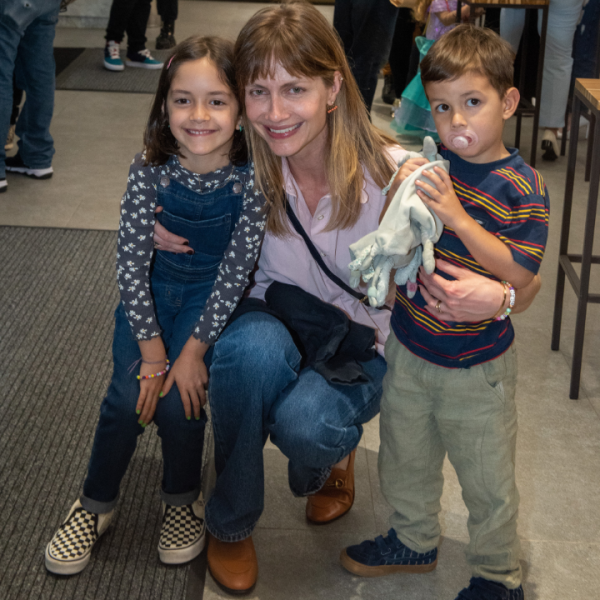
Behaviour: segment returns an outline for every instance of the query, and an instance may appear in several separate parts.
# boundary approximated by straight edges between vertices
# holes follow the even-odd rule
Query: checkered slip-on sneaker
[[[158,549],[160,560],[166,564],[181,564],[192,560],[202,552],[205,542],[204,503],[201,497],[192,504],[184,506],[174,506],[163,504],[163,519]]]
[[[46,548],[45,555],[45,565],[48,571],[62,575],[72,575],[81,572],[89,562],[93,546],[109,525],[114,511],[106,514],[97,514],[86,511],[78,499],[71,508],[66,520],[60,527]]]

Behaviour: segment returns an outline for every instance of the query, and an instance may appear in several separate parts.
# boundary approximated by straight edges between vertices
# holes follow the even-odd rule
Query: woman
[[[293,234],[284,208],[287,201],[329,269],[344,281],[348,281],[349,245],[377,227],[386,203],[381,193],[404,151],[370,124],[368,115],[336,35],[322,14],[305,2],[270,7],[257,12],[243,28],[235,45],[240,89],[245,89],[245,116],[248,141],[255,164],[256,183],[266,194],[270,208],[268,223],[251,297],[260,300],[274,281],[295,285],[329,304],[339,306],[352,321],[376,329],[377,356],[360,363],[368,381],[354,385],[333,384],[314,369],[300,366],[301,357],[285,325],[268,313],[248,312],[230,324],[215,344],[211,358],[209,392],[215,437],[216,487],[206,507],[206,522],[211,535],[208,552],[209,569],[221,588],[240,594],[253,588],[258,570],[251,533],[263,510],[264,483],[262,449],[268,435],[289,459],[289,486],[296,496],[308,496],[306,515],[311,522],[326,523],[347,513],[354,499],[354,451],[360,441],[362,425],[378,413],[386,365],[381,347],[389,331],[389,312],[368,308],[329,279],[316,263],[301,236]],[[435,274],[424,279],[430,293],[429,310],[441,319],[480,320],[494,315],[502,299],[502,284],[450,267],[457,281],[447,281]],[[156,226],[155,241],[162,250],[191,252],[185,241]],[[539,288],[535,285],[519,293],[519,308],[526,308]],[[437,301],[442,300],[442,313],[435,310]]]

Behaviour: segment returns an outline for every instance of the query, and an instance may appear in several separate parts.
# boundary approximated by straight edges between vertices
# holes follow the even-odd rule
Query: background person
[[[150,52],[146,47],[146,30],[151,8],[151,0],[113,0],[105,37],[106,41],[103,64],[106,69],[112,71],[123,71],[125,66],[152,69],[162,69],[163,63],[153,58]],[[120,44],[126,32],[128,46],[125,65],[120,57]]]
[[[55,65],[53,47],[56,25],[61,4],[60,0],[30,0],[26,3],[19,0],[4,0],[0,5],[0,140],[4,142],[0,146],[0,193],[7,191],[6,171],[22,174],[38,179],[47,179],[53,175],[52,158],[55,151],[50,129],[54,106],[55,76]],[[7,158],[4,144],[8,137],[13,106],[13,74],[17,88],[26,92],[26,99],[16,127],[16,134],[19,138],[17,156]]]
[[[553,161],[560,155],[557,139],[558,128],[563,128],[569,91],[573,61],[573,41],[576,27],[581,15],[583,0],[550,0],[548,18],[541,98],[535,100],[540,102],[539,124],[544,130],[541,145],[543,152],[542,159]],[[500,35],[509,42],[516,54],[519,45],[525,22],[525,11],[521,9],[501,9]],[[538,31],[541,31],[542,12],[538,11]]]

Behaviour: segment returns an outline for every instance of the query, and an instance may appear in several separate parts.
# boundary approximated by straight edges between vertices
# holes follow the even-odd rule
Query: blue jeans
[[[53,52],[53,44],[60,2],[48,2],[48,8],[37,10],[37,16],[30,22],[26,21],[17,23],[9,14],[10,10],[0,16],[0,141],[0,178],[5,178],[5,164],[6,154],[4,147],[10,125],[13,91],[13,72],[15,72],[17,86],[26,91],[26,99],[17,123],[16,133],[19,138],[18,144],[19,152],[25,164],[30,168],[41,169],[50,167],[55,150],[49,130],[54,108],[55,74],[55,64]]]
[[[215,440],[216,486],[206,508],[206,525],[214,536],[223,541],[238,541],[250,535],[264,509],[264,479],[263,448],[268,436],[289,460],[288,471],[290,489],[297,497],[316,493],[327,480],[332,466],[356,448],[362,435],[362,425],[378,414],[386,363],[380,356],[362,365],[371,379],[370,383],[354,386],[335,385],[328,382],[311,368],[300,369],[301,357],[289,333],[282,323],[270,315],[255,312],[243,315],[224,331],[214,347],[210,370],[209,395]]]
[[[155,259],[150,280],[156,315],[170,362],[174,363],[193,331],[212,289],[221,260],[240,214],[243,196],[232,192],[233,181],[221,188],[201,195],[172,180],[167,187],[158,186],[158,204],[165,208],[160,217],[170,231],[186,237],[196,251],[194,255],[173,255],[160,251]],[[110,512],[117,503],[120,484],[135,450],[137,437],[145,431],[139,424],[135,410],[140,388],[136,375],[139,369],[129,372],[131,365],[142,357],[138,346],[121,303],[114,314],[116,319],[113,346],[114,370],[112,380],[102,405],[81,502],[85,509],[98,514]],[[187,420],[179,391],[175,384],[166,396],[159,400],[154,417],[162,443],[163,464],[162,499],[167,505],[180,506],[192,503],[200,493],[202,456],[206,418],[204,410],[200,419]]]
[[[399,8],[393,6],[389,0],[335,0],[333,25],[340,37],[353,74],[369,111],[373,102],[379,71],[389,58]],[[407,63],[410,56],[405,56]]]

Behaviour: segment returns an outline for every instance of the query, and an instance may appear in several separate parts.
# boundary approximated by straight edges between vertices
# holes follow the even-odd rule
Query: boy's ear
[[[507,120],[513,115],[517,108],[520,100],[520,94],[517,88],[513,87],[508,89],[503,99],[503,119]]]

